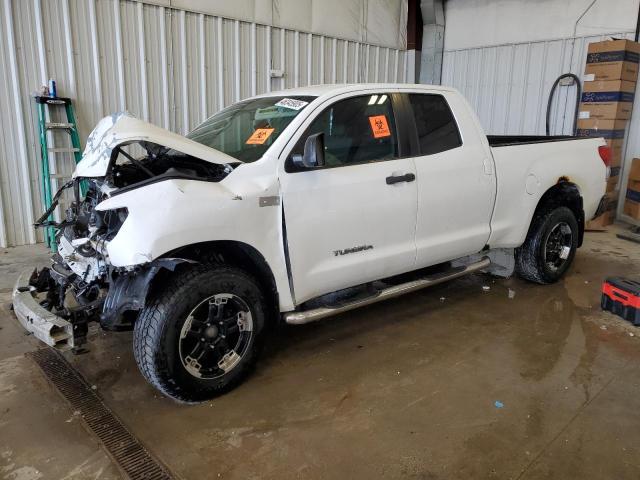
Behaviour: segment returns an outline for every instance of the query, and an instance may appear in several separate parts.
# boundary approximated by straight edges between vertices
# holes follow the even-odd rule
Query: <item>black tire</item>
[[[154,290],[134,326],[133,342],[135,359],[142,374],[152,385],[164,394],[180,402],[195,403],[207,400],[228,391],[238,385],[252,369],[258,357],[264,332],[267,306],[258,283],[244,271],[233,267],[217,265],[199,265],[173,274],[165,284]],[[214,327],[218,341],[224,341],[225,348],[213,344],[214,340],[194,339],[194,323],[202,326],[195,331],[195,337],[204,336],[212,327],[205,328],[202,322],[209,322],[212,317],[212,308],[219,309],[221,321],[224,309],[233,307],[232,302],[239,302],[248,308],[251,327],[248,338],[243,337],[242,354],[238,362],[234,357],[233,366],[216,367],[216,359],[226,347],[227,338],[220,334],[223,322],[212,322],[221,324],[220,330]],[[183,353],[183,342],[199,342],[210,348],[203,355],[210,354],[211,370],[208,375],[198,379],[200,356],[196,362],[197,372],[193,374],[193,359]],[[220,297],[226,295],[234,300],[224,301],[225,307],[218,303]],[[240,327],[241,320],[238,316],[238,337],[248,333]],[[200,315],[203,308],[208,310],[204,319],[196,320],[196,314]],[[228,319],[229,328],[234,328],[232,324],[233,311]]]
[[[573,212],[568,207],[558,207],[553,209],[549,209],[538,212],[532,221],[524,244],[515,251],[516,272],[522,279],[541,284],[548,284],[556,282],[567,271],[573,260],[578,246],[579,228],[578,223]],[[567,256],[563,259],[559,255],[557,267],[552,261],[546,261],[548,243],[552,242],[550,238],[552,234],[557,236],[558,228],[561,228],[561,233],[570,230],[570,240],[565,232],[562,236],[566,247],[570,249]],[[549,249],[554,246],[550,244]]]

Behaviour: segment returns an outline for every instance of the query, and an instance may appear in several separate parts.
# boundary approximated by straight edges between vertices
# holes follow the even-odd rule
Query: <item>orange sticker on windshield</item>
[[[390,136],[391,134],[385,115],[369,116],[369,120],[374,138],[381,138]]]
[[[253,133],[246,142],[246,144],[260,145],[265,143],[265,142],[273,132],[275,128],[257,128]]]

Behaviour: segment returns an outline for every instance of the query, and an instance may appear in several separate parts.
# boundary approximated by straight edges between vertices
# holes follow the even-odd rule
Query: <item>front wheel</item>
[[[206,400],[231,389],[244,379],[256,361],[259,351],[265,323],[265,302],[260,288],[254,279],[240,269],[224,266],[209,266],[201,265],[175,274],[165,286],[155,291],[136,322],[134,329],[134,350],[135,358],[141,372],[150,383],[164,394],[176,400],[186,402],[197,402]]]
[[[568,207],[558,207],[536,215],[533,220],[524,244],[516,250],[515,256],[516,262],[516,271],[520,277],[536,283],[547,284],[555,282],[567,271],[573,260],[578,246],[579,228],[574,214]]]

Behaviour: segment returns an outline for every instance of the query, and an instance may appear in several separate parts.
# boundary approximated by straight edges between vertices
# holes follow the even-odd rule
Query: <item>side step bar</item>
[[[305,311],[296,311],[283,314],[283,317],[286,323],[298,325],[312,322],[358,308],[402,295],[438,284],[488,268],[491,262],[488,257],[483,257],[481,260],[461,268],[454,268],[449,271],[436,274],[427,277],[386,288],[381,290],[373,296],[351,302],[334,307],[321,307]]]

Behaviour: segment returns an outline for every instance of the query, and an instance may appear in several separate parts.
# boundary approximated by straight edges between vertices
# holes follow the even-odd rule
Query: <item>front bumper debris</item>
[[[36,289],[28,283],[31,276],[31,272],[23,272],[18,279],[13,290],[13,306],[16,316],[23,327],[37,338],[48,345],[60,350],[68,350],[74,347],[73,325],[68,321],[49,311],[40,305],[35,297]]]

